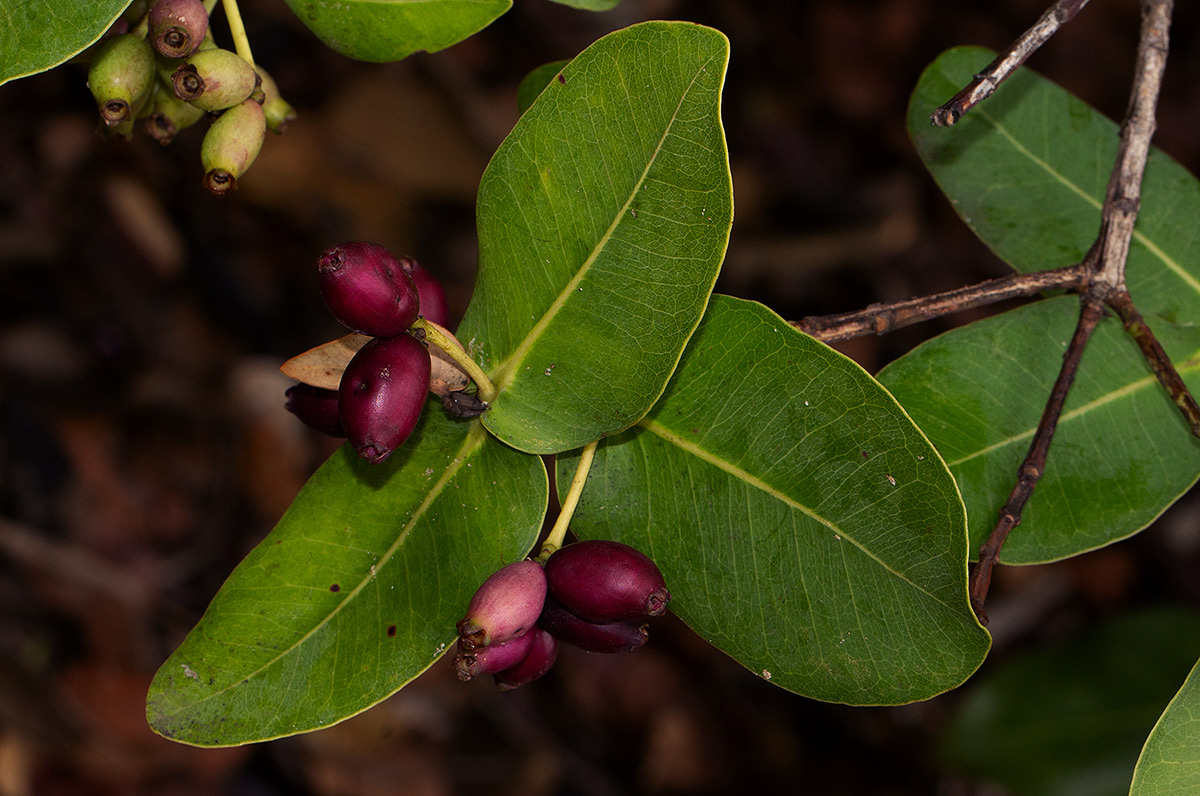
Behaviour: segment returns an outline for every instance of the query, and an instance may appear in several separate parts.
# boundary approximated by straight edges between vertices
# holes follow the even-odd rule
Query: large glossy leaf
[[[541,461],[500,444],[476,423],[454,422],[432,403],[414,436],[382,466],[366,465],[345,445],[313,476],[273,531],[234,571],[194,630],[159,670],[148,696],[147,717],[154,730],[174,740],[196,745],[221,746],[264,740],[330,725],[361,711],[390,695],[438,660],[455,636],[454,623],[461,617],[474,590],[492,571],[525,555],[535,542],[546,506],[547,480]]]
[[[397,61],[419,51],[434,52],[453,45],[484,28],[510,8],[512,0],[342,0],[336,3],[316,3],[309,0],[285,0],[293,12],[327,46],[348,57],[374,62]]]
[[[1078,638],[1055,647],[1017,655],[998,663],[964,687],[964,700],[945,729],[940,751],[947,764],[978,779],[1000,783],[1013,796],[1117,796],[1128,791],[1141,744],[1200,651],[1200,621],[1194,613],[1172,607],[1144,610],[1103,621]]]
[[[5,2],[0,5],[0,85],[11,80],[45,71],[70,59],[98,40],[129,4],[129,0],[94,0],[86,3],[75,0],[25,0],[21,2]]]
[[[1017,269],[1026,271],[1070,264],[1081,259],[1099,229],[1099,210],[1116,145],[1116,126],[1076,99],[1028,71],[1021,71],[992,98],[949,129],[930,128],[927,114],[988,60],[988,52],[972,48],[945,53],[924,73],[910,108],[910,126],[919,152],[958,210],[981,238]],[[1106,320],[1091,343],[1050,452],[1046,471],[1001,557],[1007,563],[1035,563],[1069,556],[1121,539],[1145,527],[1200,477],[1200,448],[1115,320]],[[886,368],[878,375],[940,449],[958,481],[968,512],[973,551],[990,531],[1015,479],[1056,375],[1078,311],[1077,301],[1063,299],[984,321],[936,338]],[[1200,239],[1193,234],[1200,214],[1200,184],[1176,163],[1155,151],[1145,176],[1142,209],[1128,263],[1130,291],[1194,390],[1199,387]]]
[[[520,450],[545,453],[570,449],[632,425],[655,403],[702,314],[725,251],[732,217],[732,192],[719,106],[728,49],[727,39],[715,30],[687,23],[652,22],[609,34],[588,48],[550,82],[494,156],[483,177],[478,198],[480,264],[475,296],[457,334],[495,379],[501,392],[483,420],[489,430]]]
[[[1156,724],[1143,748],[1134,773],[1130,796],[1154,796],[1194,794],[1200,792],[1200,664],[1197,664]]]
[[[1001,560],[1014,564],[1044,562],[1069,556],[1122,539],[1145,527],[1194,483],[1200,470],[1200,447],[1115,317],[1103,320],[1085,354],[1051,447],[1045,471],[1017,529],[1008,537]],[[1016,479],[1078,316],[1078,301],[1070,296],[1029,305],[931,340],[881,371],[879,378],[936,444],[956,477],[968,510],[973,552],[987,538]],[[1193,389],[1200,388],[1200,328],[1160,322],[1156,323],[1161,341],[1175,358]]]
[[[603,441],[571,527],[581,536],[618,539],[642,549],[662,567],[673,596],[671,608],[698,633],[757,674],[784,688],[815,698],[854,704],[895,704],[930,697],[962,683],[981,663],[991,642],[967,604],[964,510],[950,475],[931,445],[887,392],[849,359],[798,332],[762,305],[715,295],[664,397],[635,429]],[[566,456],[559,467],[559,484],[568,483],[577,457]]]

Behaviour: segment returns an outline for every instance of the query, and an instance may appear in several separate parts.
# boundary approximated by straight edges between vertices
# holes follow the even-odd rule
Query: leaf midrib
[[[911,579],[872,552],[869,548],[832,521],[729,461],[681,437],[651,418],[644,418],[638,423],[645,429],[685,452],[760,490],[773,498],[798,511],[831,530],[836,535],[849,542],[882,568],[947,609],[954,612],[959,611],[958,607],[950,604]]]
[[[238,679],[229,685],[164,715],[174,716],[186,710],[191,710],[204,703],[246,683],[282,660],[299,648],[336,617],[344,609],[377,577],[378,573],[400,549],[415,525],[462,467],[482,446],[488,436],[481,424],[475,422],[450,464],[416,509],[395,540],[354,588],[322,619],[301,637],[252,672]]]
[[[689,84],[680,94],[679,100],[643,170],[631,189],[627,198],[574,276],[564,287],[552,303],[522,341],[504,361],[493,370],[493,378],[497,391],[501,391],[512,382],[520,371],[520,366],[532,347],[563,307],[593,266],[632,206],[634,200],[646,180],[674,126],[684,102],[691,93],[701,75],[705,73],[710,64],[719,59],[720,55],[713,55],[697,68]]]

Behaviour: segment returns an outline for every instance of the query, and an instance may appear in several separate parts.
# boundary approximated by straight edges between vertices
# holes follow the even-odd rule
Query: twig
[[[1056,0],[1037,22],[994,60],[967,85],[952,98],[933,112],[931,122],[936,126],[948,127],[957,122],[967,111],[986,98],[1056,32],[1064,24],[1068,22],[1087,4],[1089,0]]]
[[[1010,531],[1020,523],[1023,511],[1045,469],[1050,444],[1086,345],[1104,312],[1103,302],[1089,298],[1084,300],[1076,329],[1064,355],[1064,361],[1040,419],[1028,452],[1018,471],[1017,482],[1000,512],[998,522],[980,550],[979,559],[971,574],[969,593],[971,604],[981,623],[987,625],[987,616],[983,607],[990,586],[991,574]]]
[[[1144,0],[1136,67],[1128,113],[1121,129],[1118,151],[1101,212],[1101,229],[1084,262],[1092,273],[1085,290],[1079,322],[1064,359],[1064,364],[1040,420],[1027,457],[1018,472],[1018,480],[991,534],[980,550],[979,561],[972,573],[969,593],[973,609],[984,624],[987,620],[983,607],[990,584],[991,573],[1010,531],[1020,522],[1022,512],[1044,470],[1047,451],[1084,347],[1108,303],[1130,319],[1126,324],[1144,352],[1161,351],[1161,347],[1141,318],[1131,299],[1126,303],[1125,266],[1140,202],[1140,187],[1155,126],[1154,117],[1166,59],[1172,0]],[[1181,381],[1167,388],[1181,391],[1172,395],[1191,397]],[[1166,356],[1147,356],[1152,367]]]
[[[1120,316],[1126,330],[1134,339],[1153,372],[1168,395],[1180,410],[1193,435],[1200,437],[1200,406],[1192,395],[1172,362],[1134,304],[1128,291],[1120,290],[1109,295],[1107,302]]]
[[[1014,297],[1029,296],[1054,288],[1083,289],[1090,271],[1083,263],[1056,269],[1025,274],[1014,274],[988,280],[977,284],[923,297],[894,302],[872,304],[860,311],[820,316],[809,316],[791,323],[801,331],[825,342],[846,339],[871,333],[880,335],[898,328],[966,309],[983,306]]]

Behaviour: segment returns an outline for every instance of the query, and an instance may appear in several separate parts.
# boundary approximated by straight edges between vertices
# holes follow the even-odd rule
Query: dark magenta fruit
[[[516,666],[527,656],[531,649],[538,628],[534,627],[509,641],[480,647],[468,648],[460,640],[454,663],[459,680],[467,681],[481,674],[498,672]]]
[[[546,594],[546,578],[541,564],[527,559],[506,566],[491,575],[479,588],[471,600],[464,618],[457,623],[462,649],[469,650],[507,642],[525,633],[536,624],[541,613]]]
[[[541,627],[535,627],[529,633],[532,637],[531,648],[525,657],[514,666],[494,674],[496,685],[501,690],[510,690],[542,677],[551,669],[557,658],[558,652],[558,641]]]
[[[375,464],[381,463],[410,436],[420,417],[427,395],[431,370],[430,357],[424,346],[409,335],[404,334],[397,337],[372,339],[356,352],[343,373],[338,393],[339,415],[349,441],[361,458]]]
[[[670,598],[662,573],[652,560],[636,549],[621,543],[603,540],[587,540],[564,546],[550,556],[545,566],[549,592],[563,607],[586,621],[601,624],[619,621],[632,621],[662,615]]]
[[[301,383],[293,386],[285,392],[286,409],[308,426],[331,436],[338,437],[346,437],[339,414],[338,391],[324,389]]]
[[[601,653],[634,652],[648,640],[648,629],[646,624],[622,621],[612,622],[603,624],[590,622],[581,618],[567,609],[551,597],[547,597],[538,623],[540,627],[560,641],[574,645],[588,651]]]
[[[155,50],[166,58],[182,58],[193,54],[199,47],[207,31],[209,19],[207,11],[202,0],[156,0],[151,7],[148,15],[149,39]]]
[[[449,309],[444,290],[439,280],[432,274],[421,266],[415,259],[406,256],[399,258],[400,264],[413,280],[419,295],[420,312],[426,319],[441,326],[446,327],[449,319]]]
[[[418,290],[413,279],[394,255],[384,247],[364,241],[350,241],[326,250],[318,261],[318,283],[323,300],[336,319],[352,330],[375,337],[391,337],[403,334],[417,318],[421,307]]]

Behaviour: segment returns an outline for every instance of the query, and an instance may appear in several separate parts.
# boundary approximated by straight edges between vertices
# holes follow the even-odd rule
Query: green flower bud
[[[296,118],[296,113],[294,109],[281,95],[275,81],[266,71],[259,67],[258,72],[261,78],[261,89],[264,95],[262,103],[268,129],[278,133],[283,132],[289,122]]]
[[[202,49],[177,68],[172,75],[172,82],[176,96],[204,111],[218,111],[235,106],[247,99],[258,86],[259,77],[253,66],[232,51],[218,48],[206,50]]]
[[[204,111],[174,96],[173,89],[157,80],[150,104],[150,112],[145,123],[145,129],[148,134],[164,146],[170,143],[178,132],[194,124],[204,116]]]
[[[261,105],[250,98],[222,113],[213,123],[205,135],[201,148],[201,159],[205,171],[204,186],[216,194],[223,194],[237,189],[237,180],[249,167],[259,152],[265,133],[265,119]]]
[[[155,64],[153,51],[145,40],[135,34],[122,34],[112,38],[100,48],[89,70],[88,85],[97,102],[101,117],[107,125],[112,126],[133,118],[134,114],[143,107],[150,94],[155,72]]]

